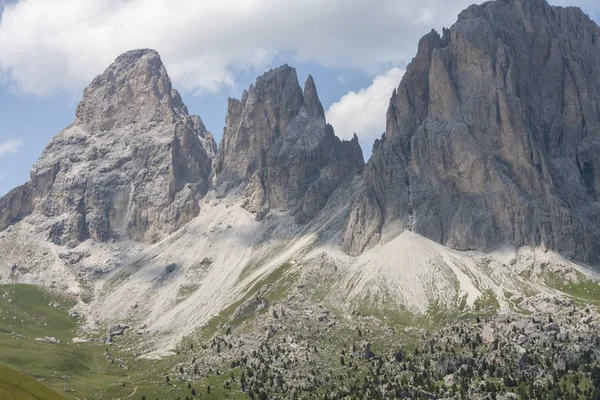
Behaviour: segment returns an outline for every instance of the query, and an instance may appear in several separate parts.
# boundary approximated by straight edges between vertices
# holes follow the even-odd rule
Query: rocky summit
[[[543,0],[509,0],[473,5],[461,13],[456,24],[441,34],[432,32],[420,40],[417,54],[390,101],[385,134],[376,143],[365,173],[365,187],[347,219],[341,243],[347,253],[357,255],[378,243],[388,241],[404,230],[411,230],[455,249],[488,251],[505,246],[541,246],[576,260],[596,265],[600,262],[600,210],[597,195],[600,185],[599,131],[600,125],[600,28],[578,8],[552,7]]]
[[[155,241],[179,228],[198,214],[198,200],[211,185],[211,160],[217,147],[198,116],[190,116],[178,92],[171,87],[171,82],[157,52],[150,50],[134,50],[122,55],[86,88],[72,124],[52,139],[31,171],[31,181],[0,199],[0,230],[27,217],[43,230],[53,243],[73,246],[88,238],[100,241],[107,241],[114,238],[128,238],[144,241]]]
[[[121,55],[85,89],[73,123],[52,139],[31,171],[31,180],[0,198],[0,361],[17,366],[74,398],[247,399],[600,399],[600,205],[600,28],[577,8],[552,7],[543,0],[497,0],[466,8],[451,28],[425,35],[389,103],[386,128],[366,165],[356,134],[351,141],[340,140],[328,123],[311,75],[301,88],[295,68],[285,65],[264,73],[237,99],[229,99],[224,131],[219,147],[199,116],[190,115],[155,50],[133,50]]]
[[[284,65],[263,75],[243,93],[242,100],[230,99],[226,120],[226,124],[216,168],[218,183],[226,191],[241,184],[246,185],[246,208],[261,218],[271,210],[292,210],[298,222],[308,222],[323,208],[331,194],[349,176],[361,173],[364,167],[363,155],[356,136],[350,141],[342,141],[335,136],[332,126],[326,123],[324,110],[319,100],[313,78],[309,76],[302,91],[294,68]]]

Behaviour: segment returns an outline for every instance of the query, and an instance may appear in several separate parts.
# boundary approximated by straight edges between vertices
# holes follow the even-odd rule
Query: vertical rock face
[[[33,212],[32,219],[47,230],[51,240],[62,244],[75,243],[90,237],[101,242],[120,237],[152,242],[171,232],[187,222],[199,212],[197,199],[208,190],[211,177],[211,158],[217,150],[214,141],[198,117],[190,116],[180,96],[171,86],[170,80],[158,54],[152,50],[135,50],[123,54],[85,89],[83,99],[77,108],[75,122],[52,139],[31,171],[31,179],[25,186],[16,189],[0,200],[0,230]]]
[[[582,262],[597,264],[600,260],[600,204],[597,200],[600,184],[600,28],[578,9],[553,7],[542,0],[499,0],[470,7],[459,15],[458,22],[441,36],[433,31],[420,41],[417,55],[391,98],[384,137],[376,143],[365,173],[365,190],[355,202],[345,224],[341,245],[348,253],[356,254],[405,230],[411,230],[454,248],[487,250],[506,245],[540,245]]]
[[[209,158],[214,159],[216,158],[218,150],[216,142],[211,132],[208,131],[200,117],[196,115],[190,115],[193,123],[193,129],[198,135],[200,141],[205,151]]]
[[[361,150],[356,137],[351,141],[342,141],[336,137],[331,126],[326,123],[324,111],[318,97],[313,79],[309,76],[303,92],[298,83],[296,72],[293,68],[285,65],[261,76],[243,95],[241,100],[230,99],[224,134],[216,165],[217,181],[222,190],[228,190],[242,183],[246,184],[246,208],[261,218],[271,210],[292,210],[298,222],[307,222],[322,208],[333,191],[350,175],[363,170],[364,164]]]
[[[9,191],[10,192],[0,199],[0,230],[2,230],[16,222],[21,220],[32,212],[32,203],[31,194],[28,185],[26,184]]]

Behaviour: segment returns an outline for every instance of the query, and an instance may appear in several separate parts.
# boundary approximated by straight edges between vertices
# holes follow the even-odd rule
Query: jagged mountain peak
[[[333,134],[333,129],[326,124],[324,111],[319,99],[313,78],[309,76],[302,92],[295,69],[286,64],[271,70],[257,78],[255,85],[250,85],[248,91],[243,93],[241,101],[230,98],[225,130],[216,167],[217,179],[220,189],[226,191],[240,184],[246,185],[246,208],[261,218],[272,209],[290,210],[296,214],[299,221],[308,221],[325,203],[330,194],[354,171],[361,170],[364,164],[358,141],[342,142]]]
[[[595,195],[600,187],[599,128],[600,90],[600,29],[577,8],[552,7],[542,0],[510,0],[489,2],[469,7],[449,30],[444,30],[442,36],[432,31],[420,41],[418,51],[391,100],[387,115],[385,139],[377,144],[367,168],[365,189],[349,215],[341,244],[350,254],[358,254],[380,242],[386,242],[408,229],[451,247],[489,251],[504,246],[540,246],[584,262],[596,265],[600,260],[600,216]]]
[[[143,241],[155,241],[175,230],[195,216],[199,209],[197,201],[209,188],[211,177],[211,158],[216,151],[216,144],[198,116],[190,116],[179,93],[172,88],[170,79],[157,51],[144,49],[130,51],[121,55],[85,89],[83,97],[77,109],[74,123],[53,138],[32,168],[30,182],[0,199],[0,229],[27,217],[55,243],[72,246],[88,238],[100,241],[128,238]]]
[[[303,104],[307,111],[312,115],[319,117],[325,117],[325,113],[322,105],[319,99],[316,86],[313,77],[309,75],[305,83],[303,95],[304,95],[304,100]]]
[[[115,60],[112,66],[118,68],[120,67],[125,68],[130,67],[133,65],[146,65],[149,69],[153,69],[158,72],[162,67],[162,63],[159,52],[153,49],[146,48],[144,49],[133,49],[120,54]]]
[[[67,317],[66,302],[44,301],[43,310],[64,311],[64,320],[78,318],[79,329],[59,330],[62,349],[72,347],[92,361],[102,357],[119,365],[109,368],[94,362],[74,379],[73,395],[183,397],[215,383],[214,374],[240,377],[224,382],[228,393],[281,397],[284,392],[311,399],[317,390],[333,398],[490,398],[512,398],[530,386],[538,398],[560,398],[574,379],[589,380],[589,367],[598,364],[598,276],[562,256],[594,261],[600,223],[597,197],[600,155],[600,59],[593,27],[571,11],[547,6],[542,1],[499,0],[470,8],[451,29],[429,33],[420,42],[419,51],[390,100],[384,135],[376,143],[366,169],[356,133],[349,141],[340,140],[327,122],[311,75],[301,89],[295,69],[286,65],[263,74],[237,99],[229,99],[225,133],[215,162],[217,187],[212,190],[211,160],[218,151],[200,116],[189,115],[181,96],[172,88],[158,55],[149,49],[125,53],[89,87],[81,106],[82,118],[54,137],[32,170],[31,181],[0,199],[0,282],[33,283],[77,297]],[[12,336],[24,345],[34,342],[30,321],[18,319],[30,291],[5,286],[2,298]],[[127,386],[90,385],[87,378],[96,374],[122,375],[130,372]],[[58,340],[48,337],[57,324],[48,317],[36,348],[49,352]],[[269,374],[239,375],[240,369],[269,370]],[[148,370],[154,371],[156,385],[148,385]],[[487,382],[486,377],[505,377],[503,382]],[[545,378],[554,376],[561,381],[545,385]],[[371,369],[376,360],[378,371],[374,380]],[[80,346],[83,341],[107,345]],[[11,362],[22,364],[18,353]]]
[[[180,95],[172,87],[170,79],[158,52],[148,49],[129,51],[117,57],[115,61],[101,74],[96,77],[84,91],[83,97],[76,111],[75,125],[81,125],[92,131],[103,131],[132,124],[147,124],[160,120],[174,121],[177,114],[187,114],[187,109],[184,105]]]

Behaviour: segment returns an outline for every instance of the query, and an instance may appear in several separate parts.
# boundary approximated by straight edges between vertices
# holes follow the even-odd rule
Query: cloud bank
[[[237,70],[251,68],[261,71],[273,62],[279,54],[291,54],[292,59],[313,61],[325,66],[362,68],[375,73],[406,64],[414,55],[419,37],[433,28],[452,25],[460,11],[471,4],[474,0],[424,0],[417,2],[410,0],[218,0],[20,0],[0,3],[2,14],[0,22],[0,78],[16,92],[43,95],[59,90],[79,90],[121,53],[134,48],[154,48],[160,52],[177,87],[185,91],[218,91],[221,87],[233,85]],[[581,5],[589,14],[595,14],[600,8],[598,0],[554,0],[555,5]]]
[[[60,90],[79,90],[98,74],[123,51],[135,48],[153,48],[159,51],[176,86],[183,91],[215,91],[233,84],[237,70],[251,68],[261,72],[281,54],[291,55],[291,59],[315,62],[324,66],[361,68],[376,73],[407,62],[414,55],[419,37],[433,28],[452,24],[458,12],[473,0],[425,0],[418,2],[403,0],[232,0],[210,1],[186,0],[24,0],[5,5],[0,23],[0,75],[17,92],[45,95]]]

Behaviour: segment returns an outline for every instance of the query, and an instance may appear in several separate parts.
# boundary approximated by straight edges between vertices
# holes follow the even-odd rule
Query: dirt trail
[[[127,396],[124,398],[129,398],[133,397],[136,393],[137,389],[137,387],[135,387],[133,392],[128,396]]]

